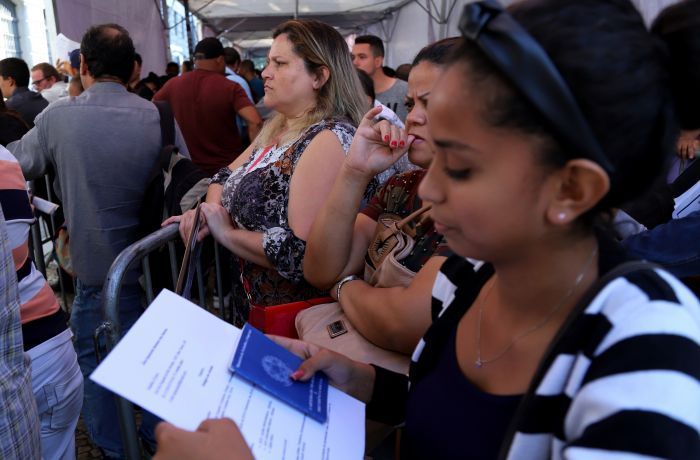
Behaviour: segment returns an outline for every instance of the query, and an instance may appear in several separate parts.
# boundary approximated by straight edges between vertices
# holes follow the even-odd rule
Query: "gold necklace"
[[[587,260],[572,286],[552,309],[537,323],[528,329],[514,337],[508,345],[500,352],[493,357],[488,359],[482,359],[481,350],[481,327],[483,306],[494,284],[493,277],[487,291],[479,303],[479,309],[477,323],[477,345],[475,365],[479,369],[486,364],[494,362],[504,356],[519,341],[543,327],[563,305],[566,300],[570,297],[583,280],[585,274],[588,270],[598,251],[597,246]]]

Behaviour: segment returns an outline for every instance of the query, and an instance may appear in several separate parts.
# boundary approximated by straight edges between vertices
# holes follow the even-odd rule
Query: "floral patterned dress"
[[[327,292],[316,289],[303,279],[303,259],[306,243],[293,234],[288,221],[289,187],[294,170],[305,149],[320,132],[328,130],[336,135],[346,155],[356,129],[347,121],[335,119],[321,121],[309,127],[295,140],[282,145],[266,149],[256,149],[246,163],[233,172],[227,168],[222,169],[212,178],[211,183],[223,184],[222,204],[228,211],[237,227],[263,233],[263,250],[275,269],[265,268],[240,258],[240,267],[246,294],[251,305],[270,306],[296,301],[326,296]],[[248,308],[246,299],[236,299],[237,310]],[[247,311],[237,311],[237,315],[247,320]]]

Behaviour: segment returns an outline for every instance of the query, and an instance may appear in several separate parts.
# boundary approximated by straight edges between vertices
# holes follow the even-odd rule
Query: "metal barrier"
[[[54,243],[53,239],[57,234],[58,226],[54,215],[45,214],[36,210],[36,221],[31,227],[31,249],[36,267],[44,276],[48,281],[46,259],[44,252],[44,244],[49,242]],[[64,279],[59,265],[58,272],[58,277],[60,293],[64,308],[68,311],[68,301]],[[46,199],[51,202],[55,202],[55,198],[52,189],[49,175],[46,175],[38,181],[43,181],[47,195]],[[36,181],[28,181],[29,187],[35,197]]]
[[[170,275],[175,286],[177,278],[175,240],[179,237],[178,224],[171,224],[130,245],[119,254],[110,268],[103,287],[103,323],[95,330],[95,350],[99,360],[99,337],[105,333],[108,354],[120,340],[121,332],[119,320],[119,297],[124,277],[140,260],[146,286],[146,299],[150,305],[154,297],[149,254],[168,245]],[[130,460],[140,459],[140,452],[133,405],[124,399],[116,395],[119,421],[126,458]],[[219,296],[219,313],[221,318],[225,320],[227,315],[224,306],[222,291],[223,286],[221,256],[221,248],[215,243],[214,248],[214,265],[216,277],[215,288]],[[197,262],[196,271],[199,306],[206,307],[206,292],[202,264]]]

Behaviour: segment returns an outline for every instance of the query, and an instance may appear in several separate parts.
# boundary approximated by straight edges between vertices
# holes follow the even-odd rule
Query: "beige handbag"
[[[360,362],[375,364],[393,371],[406,374],[410,363],[410,356],[378,347],[364,337],[360,332],[356,330],[342,310],[338,301],[314,306],[300,312],[295,319],[295,324],[299,338],[340,353]],[[416,273],[398,263],[410,253],[413,248],[415,235],[409,234],[404,228],[407,224],[424,214],[431,208],[428,204],[403,219],[382,215],[378,221],[375,237],[367,252],[365,260],[365,280],[375,287],[392,287],[409,285]]]
[[[373,344],[357,331],[342,310],[338,302],[332,302],[313,306],[298,313],[295,320],[296,329],[300,339],[340,353],[357,361],[375,365],[397,372],[407,374],[410,361],[409,356],[381,348]]]
[[[402,265],[398,262],[409,255],[414,246],[415,231],[407,228],[407,224],[425,215],[432,205],[428,204],[400,220],[397,216],[382,214],[378,220],[375,236],[366,253],[364,279],[374,287],[385,287],[408,286],[416,273]]]

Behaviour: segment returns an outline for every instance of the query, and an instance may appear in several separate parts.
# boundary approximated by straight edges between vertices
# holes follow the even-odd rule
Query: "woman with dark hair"
[[[418,192],[424,201],[433,203],[432,219],[457,255],[446,260],[432,287],[433,323],[414,352],[409,379],[300,341],[277,340],[307,360],[290,377],[307,381],[317,370],[325,371],[332,383],[366,403],[368,418],[404,423],[402,458],[489,459],[700,458],[700,306],[697,299],[671,274],[647,264],[628,264],[626,255],[597,223],[609,222],[609,210],[640,194],[652,181],[674,147],[677,130],[663,46],[648,32],[638,12],[628,0],[524,0],[505,13],[495,0],[467,4],[459,26],[467,39],[433,89],[427,110],[436,154]],[[376,159],[393,153],[375,139]],[[369,139],[358,136],[355,142],[365,144]]]
[[[372,149],[355,148],[361,145],[356,142],[346,159],[335,184],[312,226],[308,239],[304,268],[306,280],[321,288],[333,287],[329,291],[337,300],[353,326],[365,337],[376,345],[408,355],[413,350],[430,323],[429,288],[439,267],[450,252],[442,238],[425,214],[407,224],[407,232],[414,235],[415,245],[410,253],[399,261],[405,272],[414,274],[409,281],[401,284],[378,286],[355,275],[363,272],[366,258],[379,221],[389,213],[403,219],[421,208],[425,205],[418,195],[418,188],[434,155],[429,134],[430,123],[426,111],[432,88],[447,64],[449,54],[462,40],[458,38],[448,38],[424,47],[416,56],[408,81],[406,131],[414,139],[407,153],[408,160],[420,169],[390,176],[365,207],[359,207],[364,191],[373,177],[390,167],[403,157],[404,148],[395,149],[396,154],[377,161]],[[375,136],[375,129],[381,129],[386,137],[398,129],[384,120],[371,129],[365,128],[359,131],[357,136]],[[379,107],[368,113],[373,117],[378,115]]]

